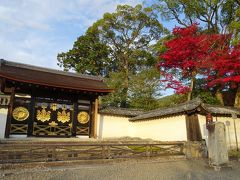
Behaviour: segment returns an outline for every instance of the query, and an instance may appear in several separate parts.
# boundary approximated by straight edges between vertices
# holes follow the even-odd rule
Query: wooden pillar
[[[197,114],[190,114],[192,115],[187,115],[185,116],[186,122],[187,136],[187,140],[190,141],[201,141],[202,139],[202,138],[199,122]]]
[[[9,90],[11,91],[10,102],[8,107],[8,111],[6,124],[5,133],[5,138],[9,138],[10,133],[11,123],[12,116],[13,106],[15,94],[15,88],[13,87]]]
[[[94,138],[97,138],[97,125],[98,111],[98,102],[99,104],[98,100],[98,96],[95,100],[95,104],[94,108],[95,106],[94,111],[94,118],[95,116],[94,121]]]
[[[35,99],[34,95],[31,95],[30,110],[30,116],[28,122],[28,127],[27,134],[28,138],[30,136],[32,136],[33,132],[33,127],[34,129],[33,125],[35,117]]]
[[[97,138],[97,124],[98,110],[98,97],[97,97],[94,102],[94,105],[92,109],[94,110],[92,110],[93,114],[92,119],[92,123],[91,128],[92,126],[92,131],[90,132],[92,132],[90,137],[95,138]]]
[[[0,88],[1,92],[5,92],[4,91],[6,84],[6,79],[4,78],[0,78]]]
[[[76,134],[77,122],[78,106],[78,99],[74,100],[74,105],[73,103],[74,109],[73,115],[72,126],[72,136],[74,136],[75,138]]]

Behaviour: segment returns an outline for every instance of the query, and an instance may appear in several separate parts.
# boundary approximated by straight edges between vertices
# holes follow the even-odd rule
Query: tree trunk
[[[128,62],[128,57],[127,59],[126,55],[123,56],[124,62],[124,73],[125,73],[124,77],[125,75],[124,80],[124,87],[122,92],[123,94],[123,100],[122,98],[120,106],[124,108],[128,107],[127,106],[128,89],[129,87],[129,71],[128,67],[129,69]]]
[[[235,96],[235,100],[234,107],[238,107],[239,109],[240,105],[240,85],[238,85],[237,91]]]
[[[127,108],[127,100],[128,92],[128,88],[124,88],[122,92],[123,94],[123,96],[121,100],[120,107],[125,108]]]
[[[216,93],[215,97],[216,95],[216,97],[219,101],[221,105],[224,105],[223,96],[219,89],[217,89]]]
[[[192,75],[190,87],[190,90],[187,97],[187,101],[190,101],[192,98],[193,90],[195,85],[196,77],[196,73],[194,72],[193,71]]]

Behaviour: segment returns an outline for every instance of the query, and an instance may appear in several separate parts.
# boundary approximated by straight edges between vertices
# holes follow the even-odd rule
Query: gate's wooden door
[[[55,101],[38,100],[35,104],[35,116],[33,126],[33,135],[38,136],[71,136],[72,134],[73,111],[73,104],[70,103],[72,102],[64,101],[66,102]]]

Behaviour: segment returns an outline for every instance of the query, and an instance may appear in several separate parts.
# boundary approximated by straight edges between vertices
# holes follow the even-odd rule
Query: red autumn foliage
[[[213,75],[210,74],[208,77],[208,82],[209,80],[208,86],[211,87],[217,85],[225,86],[226,85],[230,86],[230,88],[236,88],[237,86],[240,82],[240,45],[238,45],[234,47],[223,48],[219,49],[215,52],[211,54],[211,60],[212,68],[216,73]]]
[[[231,85],[235,85],[240,82],[240,46],[230,47],[230,35],[216,34],[209,34],[199,33],[197,23],[186,28],[182,28],[176,27],[173,31],[174,38],[170,40],[165,43],[167,50],[160,56],[161,60],[158,65],[163,78],[162,81],[166,84],[166,88],[170,88],[174,89],[178,93],[185,93],[191,91],[188,85],[182,82],[183,81],[189,80],[197,75],[201,75],[207,78],[208,82],[208,86],[211,87],[219,84],[224,85],[231,82]],[[169,75],[172,73],[178,71],[178,76]]]

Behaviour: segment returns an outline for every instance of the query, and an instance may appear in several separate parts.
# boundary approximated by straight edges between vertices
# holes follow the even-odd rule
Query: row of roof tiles
[[[101,114],[106,114],[120,116],[126,116],[130,118],[129,121],[136,121],[147,120],[166,117],[177,115],[186,114],[190,112],[204,113],[208,112],[215,115],[220,116],[231,116],[234,114],[240,117],[240,109],[232,107],[220,106],[205,104],[198,98],[197,98],[190,101],[176,105],[172,107],[157,109],[145,112],[141,110],[124,108],[114,108],[108,107],[101,110],[100,111]]]

